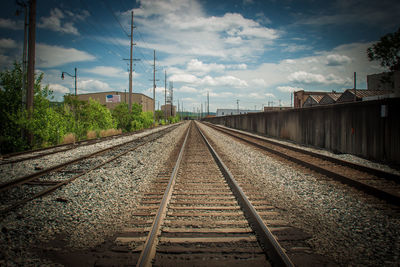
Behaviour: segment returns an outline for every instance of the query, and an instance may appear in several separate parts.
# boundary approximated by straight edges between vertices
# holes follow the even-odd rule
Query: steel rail
[[[234,193],[238,201],[246,216],[251,223],[250,225],[253,231],[256,233],[258,241],[261,243],[265,253],[269,256],[276,265],[281,266],[294,266],[294,265],[278,242],[273,235],[248,199],[243,191],[229,170],[220,157],[211,145],[204,134],[202,132],[196,125],[197,128],[204,140],[209,150],[213,156],[216,162],[220,168],[227,182],[231,189]]]
[[[162,136],[158,136],[158,137],[148,140],[140,144],[136,145],[136,146],[113,157],[109,159],[104,162],[97,165],[87,170],[80,174],[74,176],[64,181],[60,181],[60,182],[28,198],[19,201],[4,209],[0,210],[0,214],[5,214],[10,211],[32,200],[46,195],[52,192],[61,187],[70,183],[78,178],[87,174],[94,170],[99,168],[135,150],[142,146],[143,146],[161,137]],[[169,129],[171,128],[166,128]]]
[[[151,262],[154,257],[156,245],[157,245],[156,238],[160,230],[161,226],[166,214],[165,213],[167,206],[172,194],[172,190],[175,183],[176,178],[183,156],[190,130],[191,125],[189,125],[184,141],[180,150],[178,158],[171,175],[166,189],[163,195],[161,202],[150,230],[145,242],[144,247],[141,253],[138,261],[136,266],[142,267],[145,266],[151,266]]]
[[[16,152],[8,154],[0,155],[0,159],[4,160],[0,164],[1,165],[10,164],[14,163],[42,157],[60,152],[64,152],[75,148],[79,146],[85,146],[95,144],[112,139],[125,137],[128,136],[144,132],[147,129],[143,129],[138,131],[112,135],[110,136],[94,138],[94,139],[81,140],[76,142],[72,144],[61,144],[53,146],[31,150],[25,151]],[[7,160],[10,158],[26,154],[34,153],[54,149],[58,148],[60,147],[66,147],[68,148],[53,151],[45,153],[12,160]]]
[[[34,173],[21,177],[18,178],[11,181],[0,184],[0,192],[31,181],[45,174],[64,168],[64,167],[74,163],[94,156],[100,154],[104,153],[110,150],[114,149],[127,145],[127,144],[136,142],[139,138],[137,139],[131,140],[117,145],[105,148],[100,150],[69,161],[59,164],[41,171]],[[141,137],[142,138],[148,137],[151,134]],[[172,127],[170,127],[166,129],[170,129]]]
[[[312,156],[338,164],[345,166],[347,166],[360,171],[367,172],[376,176],[383,177],[389,180],[392,180],[400,184],[400,175],[399,175],[374,168],[358,164],[344,160],[336,158],[310,151],[295,147],[270,140],[265,138],[261,136],[255,136],[255,135],[233,129],[230,129],[209,123],[203,123],[213,128],[224,131],[230,131],[262,141],[267,143],[298,152]],[[232,136],[234,136],[228,132],[226,133]]]
[[[300,159],[267,147],[256,143],[252,141],[242,137],[236,135],[229,132],[233,130],[231,130],[218,127],[210,127],[254,146],[261,149],[277,155],[283,158],[316,171],[322,174],[340,181],[346,184],[350,185],[359,189],[365,192],[396,205],[400,205],[400,196],[392,194],[389,192],[382,190],[361,182],[357,181],[316,165],[314,164]],[[256,138],[252,136],[241,133],[242,135],[268,142],[264,139]],[[365,167],[364,172],[368,172],[369,167]],[[377,172],[387,173],[379,170],[373,169]],[[298,149],[300,151],[295,151],[302,153],[304,150]],[[292,147],[288,145],[288,149],[292,149]],[[326,160],[330,161],[330,156]],[[317,154],[318,156],[321,154],[314,153]]]

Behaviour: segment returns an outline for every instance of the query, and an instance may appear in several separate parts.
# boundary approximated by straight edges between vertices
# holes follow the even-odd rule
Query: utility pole
[[[155,124],[155,90],[156,86],[155,81],[155,70],[156,72],[155,67],[155,51],[154,49],[153,60],[154,58],[153,67],[153,109],[154,107],[153,120]]]
[[[132,110],[132,76],[133,50],[133,27],[134,29],[133,22],[134,13],[135,12],[131,11],[131,26],[130,45],[130,62],[129,81],[129,111],[131,114]]]
[[[354,72],[354,101],[358,100],[357,99],[356,92],[356,72]]]
[[[165,97],[164,112],[164,118],[166,122],[167,119],[167,113],[166,98],[166,92],[167,78],[166,69],[165,72]]]
[[[209,93],[207,90],[207,115],[209,115]]]
[[[22,90],[21,98],[22,108],[24,109],[26,106],[26,101],[27,85],[26,87],[27,80],[26,76],[27,72],[27,54],[28,24],[28,8],[27,4],[23,1],[19,1],[17,0],[17,5],[20,6],[24,13],[24,37],[22,63]],[[17,17],[20,14],[21,10],[17,9],[16,13]]]
[[[202,118],[203,112],[203,105],[201,102],[201,107],[200,120]]]
[[[239,100],[237,98],[237,113],[240,114],[239,109]]]
[[[34,103],[34,94],[35,72],[35,59],[36,25],[36,0],[30,0],[29,3],[29,24],[28,47],[28,55],[27,78],[27,91],[26,95],[27,97],[26,106],[28,113],[28,119],[30,119],[33,113]],[[31,146],[33,143],[33,137],[32,133],[28,133],[28,142]]]
[[[35,55],[36,23],[36,0],[30,0],[29,3],[29,26],[28,49],[28,58],[27,81],[27,105],[26,105],[28,112],[30,118],[33,111],[34,84],[35,60]]]

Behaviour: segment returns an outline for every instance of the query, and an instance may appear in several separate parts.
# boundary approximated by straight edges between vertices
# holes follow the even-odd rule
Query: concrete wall
[[[217,124],[221,124],[232,128],[254,132],[277,138],[289,140],[302,144],[323,148],[336,153],[347,153],[378,161],[400,164],[400,97],[382,100],[321,106],[306,108],[251,114],[208,118],[204,120]],[[387,117],[381,118],[381,112],[382,105],[387,105]]]

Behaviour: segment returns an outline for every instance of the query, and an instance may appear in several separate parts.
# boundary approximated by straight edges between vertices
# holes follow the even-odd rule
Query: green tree
[[[102,105],[97,101],[92,99],[89,99],[88,105],[86,105],[86,109],[84,110],[84,114],[83,123],[87,125],[86,126],[87,130],[94,130],[96,131],[109,129],[114,128],[116,128],[116,124],[113,119],[111,113],[109,109]]]
[[[18,122],[24,108],[22,101],[22,72],[21,65],[17,63],[14,63],[14,68],[10,70],[6,70],[0,73],[0,119],[1,123],[0,132],[0,151],[2,154],[21,150],[27,147],[27,142],[22,137],[22,130]]]
[[[378,42],[367,49],[367,54],[370,61],[376,60],[380,61],[380,65],[388,68],[391,72],[400,70],[400,27],[396,32],[387,34],[380,38],[379,42]]]
[[[117,124],[117,128],[123,130],[123,132],[129,132],[131,127],[131,117],[129,113],[129,108],[127,103],[119,103],[112,111],[112,115]]]

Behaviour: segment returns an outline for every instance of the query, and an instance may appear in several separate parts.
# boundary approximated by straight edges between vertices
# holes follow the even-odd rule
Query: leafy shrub
[[[104,137],[109,136],[120,134],[122,133],[122,130],[120,129],[116,130],[118,129],[109,129],[105,130],[101,130],[100,133],[100,137]]]
[[[66,144],[75,143],[76,141],[76,137],[74,133],[69,133],[67,134],[63,137],[62,144]]]
[[[97,132],[92,130],[91,130],[87,132],[87,139],[93,139],[97,137]]]

